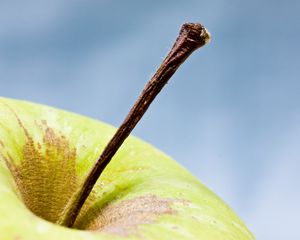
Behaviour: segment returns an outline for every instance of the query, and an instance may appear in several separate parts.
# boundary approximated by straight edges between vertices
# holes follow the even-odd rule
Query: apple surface
[[[152,146],[132,136],[127,139],[104,171],[82,209],[73,228],[67,228],[56,224],[68,201],[82,182],[101,152],[116,130],[115,128],[107,124],[78,115],[49,107],[23,101],[4,98],[0,99],[0,240],[56,240],[139,239],[221,239],[240,240],[255,239],[251,233],[235,213],[218,197],[175,161]]]

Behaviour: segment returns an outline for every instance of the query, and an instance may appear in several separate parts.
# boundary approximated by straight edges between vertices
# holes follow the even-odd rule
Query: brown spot
[[[0,140],[0,145],[3,149],[4,148],[4,144],[2,140]]]
[[[35,142],[16,113],[14,113],[19,125],[24,131],[26,141],[23,147],[20,163],[16,164],[10,156],[6,152],[6,158],[3,153],[2,155],[13,176],[18,189],[25,204],[33,213],[42,218],[55,223],[59,218],[70,197],[73,195],[77,187],[77,183],[75,167],[76,161],[76,149],[71,147],[68,141],[64,136],[55,133],[55,130],[48,126],[45,119],[42,124],[45,127],[42,129],[43,139],[43,143]]]
[[[103,207],[96,218],[95,218],[84,228],[88,230],[93,230],[104,231],[110,233],[126,236],[137,231],[138,226],[142,224],[150,224],[155,222],[158,218],[160,216],[165,214],[170,215],[176,212],[171,208],[171,204],[176,200],[160,198],[154,195],[147,195],[128,200],[126,200],[116,205],[117,204],[110,203]]]

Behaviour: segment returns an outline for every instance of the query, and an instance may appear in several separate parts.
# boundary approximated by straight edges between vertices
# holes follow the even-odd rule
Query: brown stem
[[[101,174],[124,141],[129,135],[138,122],[142,117],[154,99],[178,68],[188,57],[193,51],[202,46],[209,41],[210,35],[206,29],[199,23],[185,23],[181,28],[179,35],[174,44],[171,50],[155,74],[148,83],[147,83],[142,92],[127,116],[115,134],[109,142],[90,172],[80,189],[69,202],[64,213],[58,223],[59,224],[68,227],[72,227],[85,201],[89,195],[93,187]]]

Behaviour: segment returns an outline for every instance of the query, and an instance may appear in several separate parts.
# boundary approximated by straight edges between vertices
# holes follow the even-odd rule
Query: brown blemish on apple
[[[3,149],[4,148],[4,144],[2,140],[0,140],[0,145]]]
[[[42,130],[42,142],[37,142],[33,139],[17,114],[10,108],[17,121],[19,126],[23,129],[25,137],[25,142],[21,154],[21,158],[18,165],[7,152],[0,154],[4,159],[13,177],[25,205],[36,215],[44,219],[55,223],[59,218],[65,206],[77,187],[77,183],[75,167],[76,161],[76,149],[70,146],[69,142],[64,135],[55,133],[55,130],[48,126],[45,120],[41,121]]]
[[[173,199],[161,198],[151,194],[143,196],[134,198],[135,199],[126,200],[120,203],[116,204],[110,202],[101,208],[102,209],[98,212],[98,216],[91,221],[86,225],[85,223],[84,230],[103,231],[109,233],[125,236],[137,233],[138,226],[144,224],[150,224],[155,222],[160,216],[165,215],[171,215],[177,213],[171,208],[171,204],[177,201]],[[80,229],[80,225],[76,227]]]

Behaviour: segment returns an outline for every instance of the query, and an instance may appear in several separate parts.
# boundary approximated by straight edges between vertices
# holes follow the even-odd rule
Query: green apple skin
[[[240,240],[254,239],[254,237],[239,218],[222,200],[209,190],[185,169],[169,157],[152,146],[132,136],[127,139],[103,173],[97,184],[94,203],[99,206],[119,206],[125,201],[136,200],[134,204],[138,204],[139,199],[148,196],[169,201],[172,212],[151,213],[152,208],[148,208],[150,219],[143,215],[144,220],[135,219],[131,225],[127,223],[123,226],[119,224],[120,231],[106,231],[105,228],[96,230],[82,230],[66,228],[45,220],[35,215],[24,204],[15,180],[6,162],[8,154],[16,165],[21,165],[24,158],[22,150],[26,138],[23,126],[32,138],[35,144],[42,141],[42,131],[39,123],[44,122],[56,132],[65,136],[69,143],[76,151],[76,177],[81,182],[115,131],[115,128],[104,123],[71,113],[45,106],[18,100],[0,98],[0,202],[0,240],[75,240],[126,239],[210,239],[217,240],[221,239]],[[47,189],[55,196],[55,190]],[[125,217],[124,222],[131,221]],[[48,201],[49,209],[52,203]],[[51,181],[50,177],[44,181]],[[42,198],[37,201],[44,201]],[[99,210],[97,214],[102,214]]]

